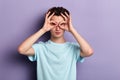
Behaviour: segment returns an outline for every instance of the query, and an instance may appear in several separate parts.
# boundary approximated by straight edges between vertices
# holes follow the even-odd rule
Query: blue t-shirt
[[[46,41],[48,42],[42,42],[36,43],[32,46],[35,52],[35,55],[31,56],[29,56],[27,57],[31,60],[29,61],[37,61],[37,80],[76,80],[76,62],[83,62],[84,60],[84,58],[80,57],[80,47],[77,43],[73,43],[72,41],[72,43],[68,42],[62,43],[63,44],[53,42],[50,40]]]

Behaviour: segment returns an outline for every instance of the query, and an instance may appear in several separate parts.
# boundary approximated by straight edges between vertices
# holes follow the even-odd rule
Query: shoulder
[[[34,42],[33,47],[41,47],[45,46],[45,42],[40,41],[35,43]]]
[[[36,44],[41,45],[45,45],[46,42],[40,41]]]
[[[78,43],[76,42],[69,42],[69,46],[70,45],[74,47],[80,47]]]

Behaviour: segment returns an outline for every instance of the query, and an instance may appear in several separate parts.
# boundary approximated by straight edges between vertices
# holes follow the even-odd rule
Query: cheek
[[[65,30],[60,31],[62,32],[63,35],[65,31]]]
[[[55,31],[55,27],[51,29],[50,32],[54,32]]]
[[[55,30],[54,28],[49,31],[51,32],[49,33],[54,34]]]

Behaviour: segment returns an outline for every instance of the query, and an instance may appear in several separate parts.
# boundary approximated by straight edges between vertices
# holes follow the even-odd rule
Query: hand
[[[42,29],[46,31],[46,32],[51,30],[54,26],[51,24],[56,22],[51,21],[52,16],[53,18],[54,12],[53,14],[49,16],[50,12],[48,12],[45,17],[45,21],[44,25]]]
[[[71,32],[73,28],[73,25],[72,24],[71,16],[67,14],[65,11],[65,15],[64,14],[61,14],[62,16],[66,20],[60,24],[62,25],[62,23],[64,23],[65,24],[66,23],[66,25],[65,26],[60,26],[60,28],[65,30]],[[65,16],[66,15],[66,16]]]

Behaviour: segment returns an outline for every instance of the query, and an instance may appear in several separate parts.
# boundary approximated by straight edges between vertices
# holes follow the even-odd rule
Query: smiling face
[[[53,38],[60,38],[64,37],[64,34],[65,30],[61,29],[60,26],[65,26],[64,18],[62,16],[58,16],[54,15],[51,19],[51,21],[52,21],[50,25],[53,26],[54,26],[54,28],[50,30],[51,36]]]

